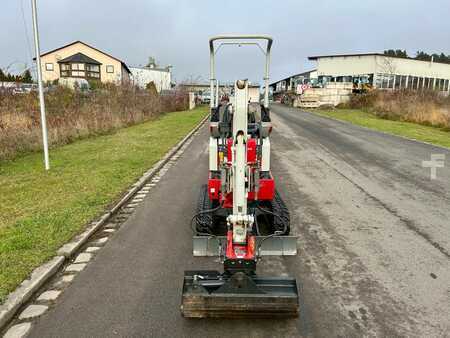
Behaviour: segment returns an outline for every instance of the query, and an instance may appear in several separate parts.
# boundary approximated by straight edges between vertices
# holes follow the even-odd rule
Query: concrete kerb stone
[[[204,124],[208,120],[209,116],[208,114],[201,122],[148,171],[136,182],[132,185],[132,189],[109,211],[102,216],[99,221],[96,222],[81,234],[75,237],[75,240],[65,244],[57,251],[57,255],[51,260],[35,269],[32,273],[30,278],[22,282],[13,292],[9,294],[5,302],[0,307],[0,330],[4,328],[22,305],[27,302],[34,293],[57,272],[67,258],[72,257],[90,238],[103,225],[147,183],[182,147]]]
[[[37,299],[37,301],[52,301],[56,300],[61,293],[63,291],[59,290],[50,290],[42,293]]]
[[[78,255],[74,261],[75,264],[80,263],[85,263],[89,262],[92,258],[93,257],[91,253],[85,253],[83,252],[79,254]]]
[[[100,250],[100,247],[93,246],[89,246],[91,247],[86,248],[85,252],[90,253],[96,252],[96,251]]]
[[[72,264],[66,267],[65,272],[70,273],[74,273],[81,272],[86,267],[87,263],[78,263],[76,264]]]
[[[19,316],[19,319],[25,319],[37,317],[43,314],[48,308],[49,307],[45,305],[41,305],[31,304],[32,305],[28,305]]]
[[[63,256],[55,256],[53,259],[37,268],[33,271],[30,278],[22,282],[18,288],[9,295],[4,304],[0,306],[0,328],[3,328],[9,321],[23,304],[28,301],[37,290],[50,278],[59,270],[65,259]]]
[[[3,337],[4,338],[21,338],[26,336],[28,332],[31,328],[31,323],[29,322],[25,322],[13,326],[7,331]]]
[[[75,254],[79,249],[83,245],[87,242],[90,237],[110,219],[111,213],[109,212],[102,216],[100,220],[81,234],[76,237],[75,240],[65,244],[58,250],[57,254],[69,258]]]

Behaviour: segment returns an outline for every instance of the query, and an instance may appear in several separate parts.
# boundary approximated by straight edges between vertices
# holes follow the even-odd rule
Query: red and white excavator
[[[212,37],[209,42],[210,48],[210,73],[211,107],[209,153],[209,182],[203,186],[199,197],[197,214],[193,217],[191,225],[195,233],[193,240],[193,256],[220,256],[224,272],[206,270],[185,271],[181,309],[183,316],[196,318],[211,317],[294,317],[299,314],[299,299],[296,279],[291,277],[261,277],[256,272],[256,265],[263,255],[296,255],[296,236],[289,236],[290,228],[289,212],[275,187],[275,182],[270,169],[270,134],[272,130],[269,107],[269,67],[272,38],[268,36],[251,35],[225,36]],[[222,45],[257,45],[264,53],[266,58],[264,82],[264,105],[249,100],[249,84],[247,80],[236,80],[230,100],[219,102],[219,85],[215,78],[215,54]],[[265,41],[265,50],[260,44]],[[215,42],[220,44],[215,50]]]

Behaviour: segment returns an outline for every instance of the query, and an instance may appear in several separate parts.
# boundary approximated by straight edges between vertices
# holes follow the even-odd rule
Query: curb
[[[70,242],[65,244],[57,251],[57,255],[47,262],[36,268],[31,274],[30,278],[23,281],[13,292],[9,294],[4,304],[0,305],[0,331],[6,326],[23,304],[29,300],[37,290],[57,273],[64,262],[71,258],[90,238],[93,235],[124,205],[173,157],[176,153],[204,124],[209,118],[209,113],[205,118],[200,121],[188,134],[165,154],[163,158],[154,165],[151,169],[144,173],[126,194],[108,211],[97,221],[92,223],[84,232],[77,236]]]
[[[7,299],[4,304],[0,308],[0,328],[3,328],[15,314],[24,303],[51,277],[56,273],[65,261],[65,257],[61,256],[55,256],[53,259],[37,268],[33,271],[29,279],[22,282],[16,290],[9,294]]]

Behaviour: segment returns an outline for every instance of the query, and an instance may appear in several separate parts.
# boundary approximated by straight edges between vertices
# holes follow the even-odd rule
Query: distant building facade
[[[271,92],[274,96],[281,95],[287,92],[291,92],[293,93],[298,92],[299,86],[304,85],[308,85],[317,81],[317,69],[312,70],[301,73],[295,74],[272,83],[269,85]]]
[[[125,82],[130,80],[131,71],[124,62],[104,52],[81,41],[76,41],[69,44],[45,53],[41,55],[42,78],[44,82],[51,82],[61,79],[67,79],[74,80],[79,79],[84,81],[97,80],[104,83],[108,82],[119,83]]]
[[[355,54],[333,55],[312,56],[308,59],[317,62],[317,74],[319,82],[323,83],[332,82],[351,82],[355,84],[362,83],[368,84],[370,87],[380,89],[411,89],[416,90],[427,89],[440,91],[448,94],[450,91],[450,64],[418,60],[410,58],[393,57],[378,53],[367,53],[365,54]]]
[[[164,68],[150,67],[130,67],[132,78],[133,83],[141,88],[146,88],[149,83],[153,82],[159,94],[162,90],[169,90],[172,86],[172,81],[171,68],[169,67]]]

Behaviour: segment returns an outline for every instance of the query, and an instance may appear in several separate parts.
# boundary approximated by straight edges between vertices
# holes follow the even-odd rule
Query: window
[[[46,71],[52,71],[54,70],[54,66],[53,63],[46,63],[45,66]]]
[[[418,80],[418,88],[416,89],[423,89],[424,79],[425,78],[419,77]]]
[[[449,80],[445,80],[444,89],[444,91],[448,91],[449,89]]]
[[[84,70],[84,64],[82,63],[74,63],[72,64],[71,65],[71,69],[74,70]]]
[[[376,87],[378,88],[382,88],[382,82],[383,74],[379,73],[378,73],[376,77]]]
[[[98,79],[100,78],[100,74],[95,72],[89,72],[88,75],[88,77]]]
[[[86,67],[87,70],[91,72],[100,72],[100,67],[97,65],[87,64]]]
[[[109,73],[114,73],[114,66],[112,65],[107,65],[106,68],[106,72]]]
[[[393,89],[394,87],[395,75],[391,74],[389,74],[388,76],[387,74],[388,80],[388,87],[389,89]]]
[[[61,73],[61,77],[70,77],[85,78],[100,79],[100,66],[95,64],[75,63],[64,63],[60,65]]]
[[[88,78],[99,79],[100,79],[100,66],[98,65],[90,64],[86,64],[87,76]]]
[[[401,76],[401,88],[403,89],[407,87],[407,76]]]
[[[407,87],[409,89],[413,89],[413,78],[412,76],[408,76],[408,80]]]
[[[381,88],[386,89],[390,87],[388,87],[389,85],[389,76],[386,74],[382,74],[381,81]]]
[[[395,78],[395,89],[400,89],[401,87],[401,77],[400,75],[396,75]]]
[[[71,75],[72,73],[72,77],[85,77],[85,72],[83,71],[78,71],[72,70]]]

